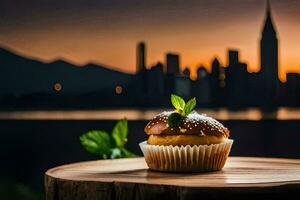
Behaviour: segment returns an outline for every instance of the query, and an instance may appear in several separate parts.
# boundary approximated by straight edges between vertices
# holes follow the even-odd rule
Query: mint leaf
[[[79,137],[82,145],[87,151],[91,153],[99,156],[104,159],[126,158],[130,157],[134,157],[137,156],[133,153],[127,150],[124,146],[127,141],[127,139],[128,125],[127,120],[121,120],[117,122],[112,131],[112,134],[108,134],[107,132],[99,130],[100,131],[91,131],[86,133]]]
[[[180,97],[176,95],[172,94],[171,97],[171,102],[172,104],[175,108],[176,109],[180,112],[184,110],[185,105],[185,101]]]
[[[88,151],[96,155],[100,156],[105,159],[110,155],[111,141],[110,137],[108,133],[104,131],[90,131],[80,136],[80,140],[83,147]]]
[[[128,125],[127,120],[121,120],[117,122],[117,123],[114,127],[112,131],[112,137],[114,138],[117,147],[124,147],[124,146],[127,141]]]
[[[168,118],[168,123],[169,127],[173,128],[177,126],[181,123],[182,117],[179,113],[175,112],[171,114],[170,114]]]
[[[136,157],[137,156],[133,153],[124,148],[121,148],[121,151],[122,157],[128,158],[132,157]]]
[[[112,159],[119,158],[126,158],[135,157],[137,156],[133,153],[129,151],[123,147],[119,148],[117,147],[112,149],[111,150],[111,154],[110,158]]]
[[[118,148],[114,148],[110,150],[112,151],[111,152],[110,159],[121,158],[122,157],[121,152],[122,151]]]
[[[193,111],[196,105],[196,99],[195,97],[191,99],[186,103],[186,104],[184,108],[184,116],[186,116]]]

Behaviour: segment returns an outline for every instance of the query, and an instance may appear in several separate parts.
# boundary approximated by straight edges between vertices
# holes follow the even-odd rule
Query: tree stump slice
[[[300,192],[300,160],[294,159],[260,158],[248,157],[229,157],[225,166],[222,171],[203,173],[168,173],[149,170],[143,158],[137,158],[93,161],[76,163],[57,167],[48,170],[45,175],[46,200],[86,200],[139,199],[228,199],[274,199],[283,199],[294,194],[299,196]]]

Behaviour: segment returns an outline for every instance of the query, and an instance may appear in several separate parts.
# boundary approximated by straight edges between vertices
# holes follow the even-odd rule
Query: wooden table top
[[[110,182],[162,185],[189,187],[273,187],[283,185],[295,185],[300,186],[300,159],[288,159],[266,158],[242,157],[229,157],[222,171],[203,173],[172,173],[158,172],[149,170],[143,158],[120,159],[112,160],[102,160],[76,163],[62,166],[51,169],[46,172],[46,178],[68,181],[93,182],[101,182],[105,183]]]

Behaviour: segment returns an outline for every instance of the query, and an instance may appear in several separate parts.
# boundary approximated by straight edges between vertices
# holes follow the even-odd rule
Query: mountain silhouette
[[[61,94],[72,95],[77,95],[88,94],[94,92],[100,92],[103,90],[107,91],[108,88],[112,89],[119,85],[124,86],[128,85],[134,76],[129,74],[120,72],[115,70],[109,69],[107,67],[91,63],[83,66],[77,66],[61,59],[48,63],[43,62],[21,56],[5,48],[0,48],[0,96],[9,95],[17,96],[38,93],[47,94],[56,93],[53,86],[58,82],[62,87]]]

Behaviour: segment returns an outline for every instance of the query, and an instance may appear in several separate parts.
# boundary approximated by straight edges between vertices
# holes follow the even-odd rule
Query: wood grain
[[[284,198],[288,195],[294,194],[299,194],[300,188],[300,160],[292,159],[258,158],[242,157],[229,157],[223,171],[204,173],[169,173],[157,172],[149,170],[143,158],[107,160],[84,162],[61,166],[48,170],[45,175],[46,196],[48,200],[59,199],[161,199],[182,199],[199,197],[199,195],[204,195],[206,199],[213,199],[218,198],[229,199],[242,197],[247,198],[261,197]]]

